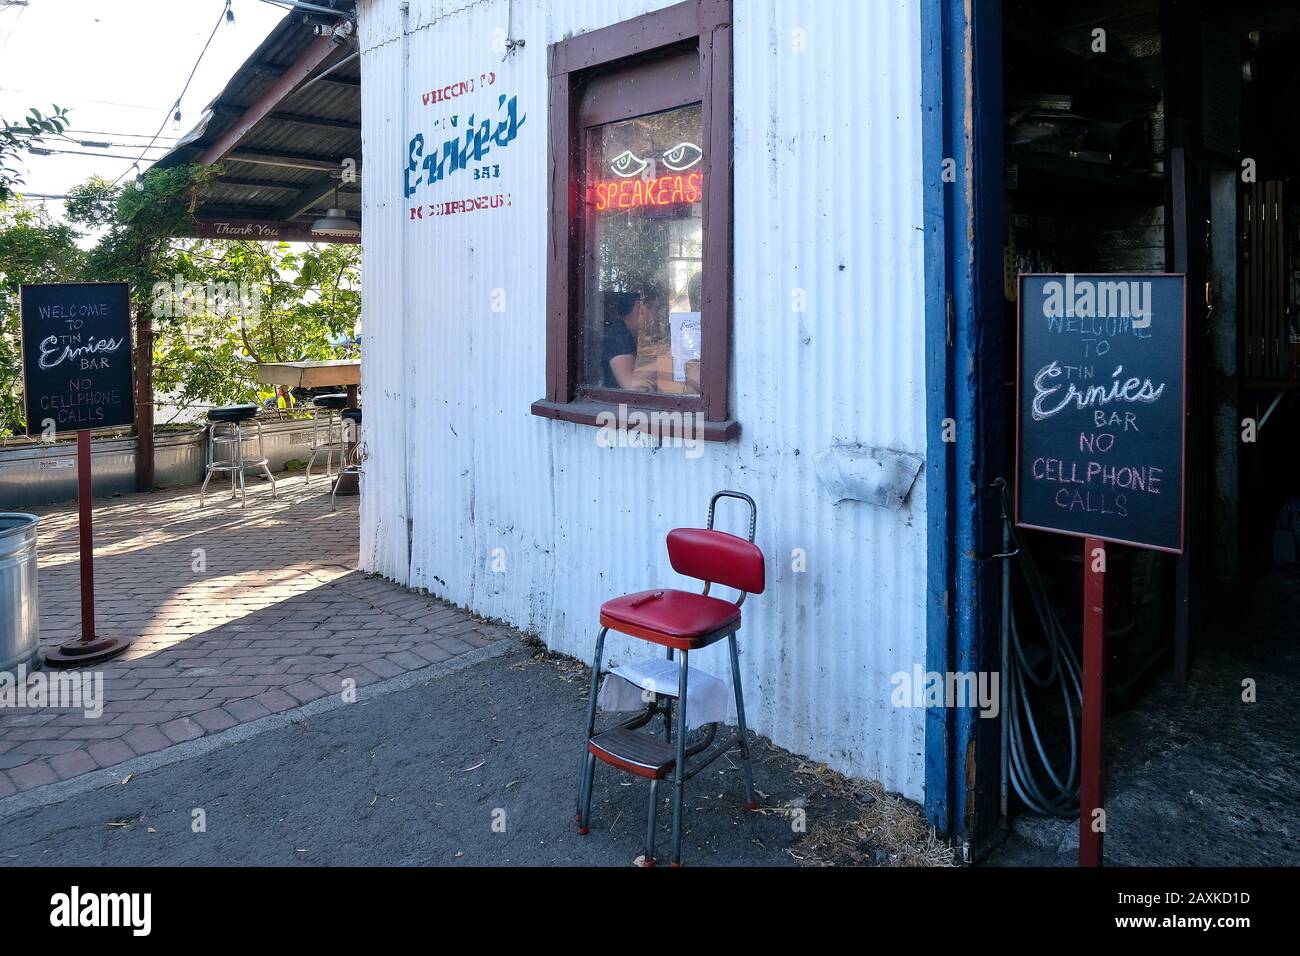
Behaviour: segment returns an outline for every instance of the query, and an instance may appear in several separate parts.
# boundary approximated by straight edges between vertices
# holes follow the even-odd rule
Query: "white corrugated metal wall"
[[[364,359],[367,465],[362,511],[362,566],[540,635],[551,648],[590,659],[602,599],[676,578],[668,567],[662,539],[670,527],[702,524],[709,494],[724,487],[748,491],[760,506],[758,542],[769,558],[769,590],[747,602],[740,642],[751,725],[784,746],[920,799],[923,785],[923,711],[892,708],[890,676],[925,660],[925,496],[921,478],[901,511],[830,499],[817,481],[814,457],[834,444],[851,442],[925,455],[919,6],[915,0],[735,0],[735,312],[732,381],[741,437],[690,460],[682,449],[601,449],[593,428],[533,417],[529,405],[544,395],[548,44],[668,4],[640,0],[410,0],[405,33],[399,0],[362,0],[364,183]],[[434,121],[455,112],[494,110],[498,93],[516,96],[525,120],[517,140],[493,156],[503,174],[488,190],[451,177],[405,201],[401,179],[412,134],[441,143]],[[470,197],[493,190],[510,194],[507,208],[408,222],[409,205]],[[492,70],[498,84],[457,103],[424,106],[420,92]],[[729,673],[722,644],[699,655],[698,664],[723,677]],[[610,644],[614,661],[645,650],[621,637]],[[526,45],[506,58],[499,50],[508,26]],[[742,532],[739,515],[723,505],[722,526]],[[807,572],[791,570],[794,549],[807,553]]]

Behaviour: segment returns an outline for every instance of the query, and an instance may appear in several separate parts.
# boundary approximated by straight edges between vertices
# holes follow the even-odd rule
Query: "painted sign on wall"
[[[52,422],[55,432],[129,425],[134,421],[129,286],[124,283],[31,284],[20,287],[20,305],[25,402],[28,435],[42,433]]]
[[[1016,511],[1018,525],[1180,553],[1183,546],[1185,276],[1130,273],[1126,275],[1070,274],[1066,275],[1021,275],[1019,290],[1019,330]]]
[[[422,94],[422,106],[451,103],[460,107],[456,112],[431,120],[428,134],[419,131],[409,140],[403,176],[404,196],[407,200],[445,182],[460,187],[455,195],[432,198],[425,204],[411,206],[408,221],[507,207],[512,203],[509,193],[482,190],[483,185],[502,178],[501,153],[517,138],[528,117],[519,110],[516,96],[495,92],[498,76],[493,72],[484,72],[478,76],[449,83]],[[491,102],[474,104],[471,99],[480,91],[490,91]],[[464,184],[480,184],[477,190],[467,192]]]

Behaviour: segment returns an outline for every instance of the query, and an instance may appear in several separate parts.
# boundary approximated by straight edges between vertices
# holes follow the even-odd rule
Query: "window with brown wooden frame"
[[[703,439],[728,441],[740,432],[729,408],[732,278],[732,96],[731,0],[692,0],[556,43],[550,47],[550,207],[547,286],[547,395],[532,406],[533,414],[591,425],[602,424],[602,413],[618,414],[619,408],[682,413],[702,423]]]

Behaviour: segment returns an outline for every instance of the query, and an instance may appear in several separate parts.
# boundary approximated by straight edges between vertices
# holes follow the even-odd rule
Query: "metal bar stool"
[[[335,509],[339,486],[344,476],[353,475],[360,481],[362,456],[359,436],[362,420],[362,408],[344,408],[340,415],[342,427],[342,437],[345,450],[343,459],[331,493],[331,510]]]
[[[219,472],[229,472],[231,477],[231,498],[242,495],[242,508],[247,504],[245,472],[247,468],[262,468],[271,483],[273,499],[277,496],[275,479],[269,468],[268,460],[265,454],[261,425],[257,420],[258,406],[253,404],[212,408],[207,415],[209,421],[206,469],[206,475],[200,491],[200,506],[204,507],[206,489],[213,475]],[[255,458],[246,457],[244,453],[245,441],[257,441],[257,454]],[[250,424],[255,431],[245,436],[244,426]],[[219,448],[223,457],[218,457]]]
[[[596,759],[650,782],[643,866],[653,866],[659,780],[673,783],[673,836],[672,865],[680,866],[684,783],[731,749],[737,748],[742,756],[747,810],[757,810],[741,683],[736,635],[741,623],[740,607],[748,593],[762,593],[765,588],[764,555],[755,544],[756,506],[747,494],[721,490],[710,501],[706,528],[675,529],[666,536],[670,564],[676,572],[705,582],[702,594],[664,588],[640,592],[609,600],[602,605],[592,673],[576,819],[581,835],[587,835]],[[668,660],[679,651],[678,684],[676,690],[652,688],[645,712],[598,734],[595,727],[601,663],[606,635],[611,629],[667,648]],[[715,747],[716,724],[711,724],[703,739],[687,746],[688,653],[724,639],[728,640],[738,729]],[[713,529],[715,505],[720,497],[738,498],[750,505],[748,540]],[[708,595],[714,583],[735,589],[740,593],[734,603]],[[657,712],[663,716],[664,738],[634,731],[652,722]],[[674,730],[673,700],[677,701]]]
[[[348,406],[348,397],[344,392],[317,396],[312,401],[313,408],[311,452],[306,471],[306,481],[310,482],[312,475],[312,467],[318,454],[324,451],[326,456],[326,478],[332,478],[332,461],[334,450],[338,448],[341,464],[346,454],[346,445],[343,441],[341,420],[338,413]],[[320,433],[323,428],[324,436],[322,441]],[[334,441],[337,433],[339,441]]]

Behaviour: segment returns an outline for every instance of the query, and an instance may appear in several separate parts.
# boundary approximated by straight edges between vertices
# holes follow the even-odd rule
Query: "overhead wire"
[[[117,185],[132,169],[138,169],[140,161],[144,159],[150,146],[154,144],[166,126],[169,119],[179,114],[180,106],[187,91],[217,31],[224,22],[228,22],[231,0],[225,0],[222,11],[197,58],[178,97],[156,132],[135,160],[133,166],[124,171],[113,181],[113,185]]]

